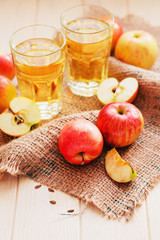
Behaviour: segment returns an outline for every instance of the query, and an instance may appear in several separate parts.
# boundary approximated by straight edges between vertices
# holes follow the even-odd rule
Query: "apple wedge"
[[[10,108],[5,112],[0,115],[0,129],[5,133],[11,136],[18,137],[23,135],[29,132],[33,126],[37,125],[39,123],[41,119],[40,115],[40,111],[37,105],[31,100],[27,98],[23,97],[15,97],[10,103]]]
[[[132,77],[129,77],[124,79],[120,82],[115,78],[109,78],[103,81],[99,86],[97,92],[97,96],[100,102],[105,105],[112,102],[129,102],[129,103],[133,102],[136,97],[138,92],[139,86],[137,79],[136,79]]]
[[[130,181],[137,176],[136,172],[135,171],[129,164],[129,163],[123,160],[115,148],[113,148],[109,151],[108,151],[105,157],[105,167],[106,171],[111,178],[115,181],[121,183],[125,183]]]

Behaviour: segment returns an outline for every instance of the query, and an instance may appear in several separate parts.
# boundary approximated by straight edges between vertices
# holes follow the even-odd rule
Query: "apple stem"
[[[14,116],[15,114],[10,107],[9,110]]]
[[[81,165],[84,165],[84,158],[83,154],[85,153],[81,152],[80,154],[82,155],[82,161]]]
[[[10,107],[9,110],[13,115],[15,115],[14,119],[16,122],[18,126],[20,123],[24,123],[24,119],[17,113],[17,114],[14,113]]]
[[[136,38],[140,38],[141,36],[141,34],[139,33],[135,33],[134,36]]]

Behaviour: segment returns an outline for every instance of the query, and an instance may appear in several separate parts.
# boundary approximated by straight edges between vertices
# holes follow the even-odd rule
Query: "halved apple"
[[[135,171],[129,164],[129,163],[123,160],[115,148],[114,148],[107,152],[107,153],[105,157],[105,167],[106,171],[111,178],[115,181],[121,183],[125,183],[130,181],[137,176],[136,172]]]
[[[10,108],[5,112],[0,115],[0,129],[5,133],[11,136],[18,137],[23,135],[27,133],[31,130],[31,127],[39,123],[41,119],[40,115],[40,111],[37,105],[31,100],[27,98],[23,97],[15,97],[10,103]]]
[[[129,77],[124,79],[120,82],[115,78],[109,78],[103,81],[99,86],[97,92],[97,96],[100,102],[105,105],[112,102],[128,102],[130,103],[134,101],[138,92],[139,85],[137,79],[136,79],[132,77]]]

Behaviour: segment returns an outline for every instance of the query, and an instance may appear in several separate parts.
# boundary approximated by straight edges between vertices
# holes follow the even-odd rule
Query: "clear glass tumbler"
[[[64,69],[65,61],[65,46],[66,40],[64,34],[55,28],[50,26],[42,25],[32,25],[20,29],[11,35],[10,40],[10,44],[11,50],[13,57],[19,89],[21,96],[29,98],[36,102],[41,112],[41,119],[48,119],[55,115],[59,113],[62,107],[62,86]]]
[[[95,94],[100,83],[101,82],[108,77],[108,59],[110,55],[112,40],[113,31],[114,19],[113,15],[107,10],[101,7],[92,5],[81,5],[79,6],[73,7],[65,11],[61,16],[61,24],[65,33],[66,39],[67,82],[71,90],[75,94],[85,96],[91,96]]]

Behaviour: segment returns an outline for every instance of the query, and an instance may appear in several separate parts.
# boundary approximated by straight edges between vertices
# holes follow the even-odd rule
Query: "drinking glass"
[[[55,115],[59,113],[62,107],[62,86],[64,69],[65,61],[65,44],[66,42],[64,34],[60,31],[53,27],[44,25],[32,25],[20,29],[13,33],[10,39],[10,45],[14,63],[17,77],[20,94],[25,97],[29,98],[36,102],[40,110],[41,114],[41,119],[48,119]]]
[[[67,78],[67,82],[71,90],[75,94],[85,96],[91,96],[95,94],[99,85],[102,81],[108,77],[108,59],[109,59],[112,41],[114,18],[110,12],[104,8],[98,6],[90,5],[79,5],[71,8],[65,11],[61,16],[61,24],[65,33],[66,39],[66,56]]]

